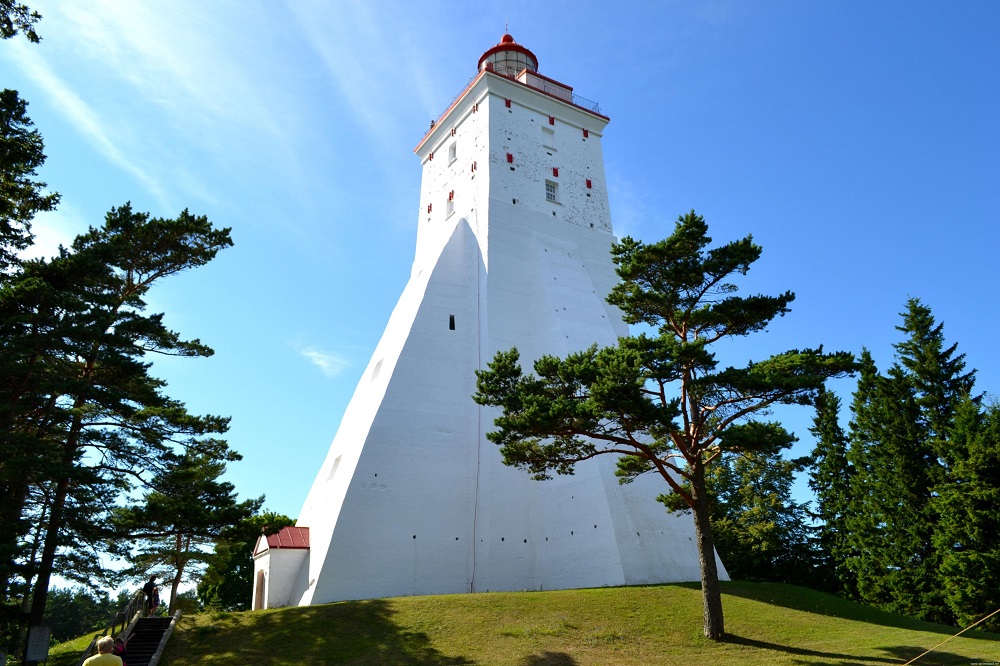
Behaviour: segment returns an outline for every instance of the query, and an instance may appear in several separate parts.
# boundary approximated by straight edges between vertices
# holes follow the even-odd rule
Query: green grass
[[[182,618],[161,665],[245,666],[251,664],[416,665],[420,666],[473,664],[523,666],[643,665],[652,664],[693,666],[811,664],[846,666],[901,664],[952,635],[955,629],[894,616],[799,587],[770,584],[728,583],[723,585],[727,640],[716,644],[701,636],[701,595],[697,584],[557,591],[395,598],[243,613],[205,613]],[[1000,663],[1000,635],[969,631],[916,663],[921,665]],[[73,661],[62,661],[53,653],[48,666],[72,666]]]

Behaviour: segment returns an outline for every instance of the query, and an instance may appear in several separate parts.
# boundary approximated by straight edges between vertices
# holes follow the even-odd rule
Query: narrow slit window
[[[455,315],[451,314],[450,316],[449,314],[449,330],[455,330]]]
[[[333,479],[341,462],[342,456],[337,456],[328,477],[328,480]]]

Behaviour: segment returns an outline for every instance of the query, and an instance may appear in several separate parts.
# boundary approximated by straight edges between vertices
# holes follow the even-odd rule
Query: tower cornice
[[[554,101],[559,104],[601,120],[605,124],[610,123],[610,118],[587,107],[568,100],[543,88],[544,82],[551,83],[572,93],[572,88],[553,79],[534,72],[530,73],[530,79],[522,72],[522,77],[516,78],[502,75],[487,69],[478,72],[436,121],[432,121],[430,128],[413,151],[418,154],[429,144],[434,144],[432,139],[442,127],[448,125],[447,121],[455,109],[457,109],[481,80],[493,80],[510,83],[523,88],[535,94]]]

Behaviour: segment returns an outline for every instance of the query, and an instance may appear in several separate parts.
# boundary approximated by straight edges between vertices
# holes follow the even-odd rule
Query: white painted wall
[[[295,580],[309,556],[309,550],[300,548],[283,548],[273,549],[267,548],[266,536],[258,539],[254,557],[254,588],[251,608],[276,608],[290,605],[290,598]],[[256,582],[261,572],[265,576],[264,599],[258,604],[259,591]]]
[[[614,460],[605,456],[579,465],[575,476],[533,482],[524,471],[503,466],[496,446],[485,440],[496,414],[473,403],[474,369],[484,367],[498,350],[518,346],[526,363],[545,353],[562,355],[594,344],[609,345],[628,332],[617,310],[603,300],[617,279],[608,253],[613,239],[601,147],[605,119],[490,73],[482,74],[417,149],[423,169],[415,259],[409,281],[347,409],[331,448],[306,500],[297,525],[310,527],[311,550],[291,584],[289,603],[306,604],[357,598],[495,590],[545,589],[698,580],[699,569],[690,516],[670,516],[654,499],[666,486],[653,476],[622,487],[614,477]],[[546,201],[545,180],[558,183],[558,203]],[[273,559],[269,585],[277,585]]]

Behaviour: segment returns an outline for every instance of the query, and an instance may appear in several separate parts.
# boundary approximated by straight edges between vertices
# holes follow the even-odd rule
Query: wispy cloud
[[[273,136],[282,134],[283,126],[261,92],[260,77],[267,74],[251,66],[257,63],[260,53],[245,53],[248,41],[245,35],[234,34],[239,30],[238,20],[251,21],[263,18],[254,12],[227,12],[224,5],[185,2],[182,6],[95,0],[84,5],[69,5],[65,11],[78,36],[78,44],[88,58],[105,66],[110,74],[123,80],[145,103],[155,105],[179,126],[204,131],[207,125],[216,126],[222,121],[252,128]]]
[[[327,74],[338,90],[338,96],[365,131],[368,138],[384,148],[384,152],[394,152],[410,133],[410,127],[404,132],[401,127],[400,99],[417,100],[427,118],[432,118],[443,109],[446,93],[444,88],[434,92],[436,88],[431,57],[425,49],[415,49],[408,45],[412,27],[407,20],[409,9],[401,6],[394,11],[376,3],[362,2],[327,3],[323,2],[291,2],[288,6],[308,43],[324,62]]]
[[[265,38],[270,27],[266,10],[246,11],[240,2],[121,3],[114,0],[99,0],[46,6],[45,0],[37,0],[46,22],[42,46],[16,40],[7,46],[14,63],[49,95],[53,105],[107,161],[135,177],[165,208],[173,209],[172,201],[215,197],[206,181],[212,174],[227,173],[263,153],[278,170],[296,175],[293,134],[302,133],[292,95],[286,95],[288,58],[271,49],[277,42]]]
[[[126,155],[127,151],[119,146],[108,132],[109,122],[87,103],[68,85],[66,81],[57,75],[43,59],[35,57],[27,52],[30,47],[16,42],[14,53],[24,71],[53,98],[55,104],[77,129],[93,146],[111,162],[131,174],[162,202],[166,203],[166,197],[163,189],[155,178]]]
[[[339,375],[350,366],[350,363],[345,359],[337,354],[320,350],[314,347],[309,347],[302,350],[301,353],[308,361],[320,369],[323,374],[328,377],[335,377]]]

